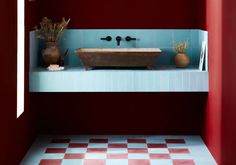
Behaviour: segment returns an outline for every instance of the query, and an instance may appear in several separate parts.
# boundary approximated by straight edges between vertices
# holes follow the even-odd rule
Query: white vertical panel
[[[17,0],[17,119],[24,111],[24,51],[24,38],[25,33],[24,22],[24,0]]]

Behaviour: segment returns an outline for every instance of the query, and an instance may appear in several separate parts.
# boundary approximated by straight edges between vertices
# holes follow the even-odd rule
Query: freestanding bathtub
[[[75,51],[75,52],[79,57],[86,70],[88,70],[94,67],[146,67],[149,69],[153,69],[155,66],[155,62],[156,58],[160,55],[162,51],[158,48],[80,48]]]

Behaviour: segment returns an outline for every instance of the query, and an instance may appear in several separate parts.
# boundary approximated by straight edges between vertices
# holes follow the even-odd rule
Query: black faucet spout
[[[109,42],[110,40],[111,42],[112,38],[111,36],[108,36],[104,38],[100,38],[101,40],[105,40]]]
[[[120,36],[118,36],[116,37],[117,45],[118,46],[120,46],[120,43],[122,39]]]
[[[134,38],[133,38],[129,36],[128,36],[124,39],[129,42],[130,41],[134,41],[138,39]]]

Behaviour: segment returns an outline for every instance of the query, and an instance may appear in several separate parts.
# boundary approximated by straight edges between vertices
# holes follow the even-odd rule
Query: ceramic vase
[[[47,42],[46,47],[46,48],[42,50],[42,54],[43,60],[46,66],[49,66],[51,64],[59,64],[60,56],[60,51],[58,47],[57,48],[57,43],[55,42]]]
[[[180,68],[184,68],[188,66],[190,62],[190,60],[188,56],[184,53],[178,53],[175,57],[175,59],[174,59],[176,67]]]

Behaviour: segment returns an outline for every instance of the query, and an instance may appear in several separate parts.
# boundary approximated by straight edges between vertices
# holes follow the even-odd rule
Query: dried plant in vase
[[[60,59],[60,51],[58,47],[57,48],[57,43],[59,40],[64,30],[65,29],[66,29],[70,21],[70,19],[69,18],[66,22],[65,18],[62,18],[62,21],[58,23],[53,23],[52,20],[51,20],[46,17],[45,16],[42,20],[41,24],[40,22],[40,27],[39,29],[36,25],[35,30],[35,36],[38,40],[39,39],[45,40],[46,44],[46,48],[42,50],[42,54],[44,62],[48,67],[51,64],[58,64]]]
[[[189,44],[187,41],[182,41],[184,42],[175,43],[173,47],[173,50],[178,54],[174,57],[176,58],[174,59],[176,67],[178,67],[183,68],[188,66],[190,62],[190,60],[187,54],[186,53],[187,48],[188,50]]]

